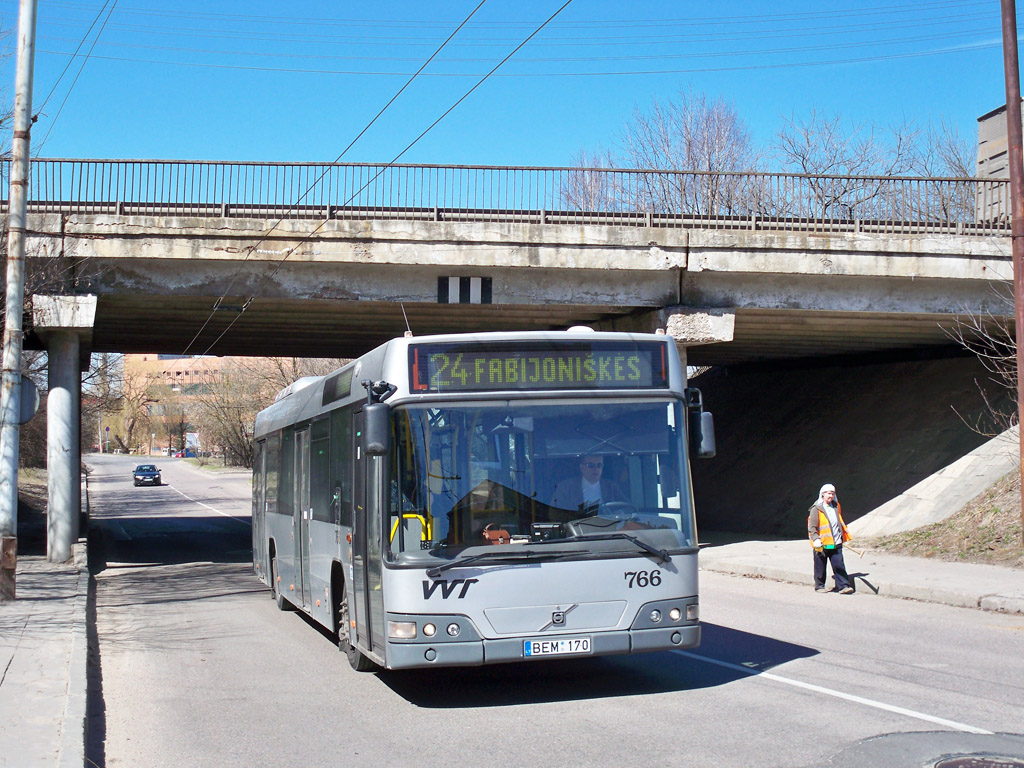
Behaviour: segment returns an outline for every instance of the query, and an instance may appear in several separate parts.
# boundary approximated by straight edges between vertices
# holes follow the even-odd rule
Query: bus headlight
[[[681,617],[681,612],[679,608],[672,608],[669,613],[670,620],[674,622],[679,621]]]
[[[452,637],[457,637],[460,633],[461,630],[459,625],[453,622],[448,625],[446,629],[448,635]]]
[[[686,606],[686,617],[687,621],[697,621],[699,618],[699,604],[690,604]]]
[[[426,623],[423,627],[423,632],[424,636],[429,637],[433,637],[436,632],[436,625],[432,623]]]
[[[660,622],[662,618],[662,614],[660,610],[654,608],[650,613],[650,618],[651,622],[656,623]]]
[[[388,636],[392,639],[415,639],[417,635],[417,626],[415,622],[395,621],[388,621]]]

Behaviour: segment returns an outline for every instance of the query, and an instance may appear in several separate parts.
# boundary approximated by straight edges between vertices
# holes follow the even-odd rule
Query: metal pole
[[[1024,140],[1022,136],[1022,122],[1015,0],[1001,0],[1008,152],[1010,178],[1012,251],[1014,281],[1017,378],[1017,404],[1020,456],[1020,463],[1024,480],[1024,428],[1021,424],[1021,418],[1024,414],[1024,341],[1021,334],[1024,329]],[[1024,481],[1021,487],[1021,516],[1024,523]]]
[[[15,598],[14,575],[17,527],[18,475],[21,396],[22,317],[24,294],[24,263],[31,115],[31,101],[36,12],[36,0],[20,0],[19,17],[9,203],[9,224],[6,297],[2,373],[2,426],[0,430],[0,535],[3,553],[3,567],[0,571],[0,601]]]

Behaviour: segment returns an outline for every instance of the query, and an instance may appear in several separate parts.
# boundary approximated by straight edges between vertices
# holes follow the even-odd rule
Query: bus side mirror
[[[376,456],[386,455],[389,448],[389,436],[390,430],[389,415],[390,407],[385,403],[380,402],[364,405],[364,451],[367,455]]]
[[[702,396],[700,390],[691,387],[685,390],[685,398],[688,415],[689,448],[691,456],[698,458],[713,458],[716,454],[716,443],[714,429],[713,415],[703,410]]]
[[[716,454],[716,444],[713,415],[709,412],[701,412],[699,413],[700,419],[700,429],[697,441],[697,447],[692,452],[699,458],[713,458]]]

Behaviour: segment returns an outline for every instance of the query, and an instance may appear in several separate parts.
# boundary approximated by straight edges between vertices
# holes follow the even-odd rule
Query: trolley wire
[[[386,170],[392,166],[430,131],[472,94],[500,68],[573,2],[573,0],[567,0],[559,8],[537,27],[521,42],[415,138],[410,142],[390,161],[379,169],[377,173],[366,182],[343,203],[345,206]],[[325,226],[329,219],[325,219],[289,249],[269,274],[265,274],[258,284],[257,289],[245,302],[238,313],[202,354],[206,355],[224,337],[246,310],[250,307],[264,285],[276,276],[287,260],[300,246],[311,238]]]
[[[451,33],[419,68],[350,142],[335,159],[334,163],[339,162],[342,158],[440,53],[455,36],[485,4],[486,0],[482,0]],[[243,267],[250,257],[290,212],[296,209],[306,197],[326,175],[331,170],[328,165],[296,200],[292,205],[261,237],[256,243],[248,248],[242,263]],[[224,300],[230,293],[240,272],[239,268],[232,277],[227,287],[217,300],[203,325],[186,347],[182,354],[186,354],[212,320]],[[252,298],[243,305],[242,312],[251,304]],[[228,328],[235,323],[232,321]],[[208,350],[202,354],[207,354]]]
[[[77,73],[62,101],[43,138],[39,144],[40,148],[44,145],[53,129],[84,69],[117,4],[118,0],[113,0],[110,6],[106,16],[89,49],[82,61]],[[71,57],[65,69],[61,74],[34,117],[35,121],[43,108],[74,59],[78,55],[78,51],[85,42],[84,36],[82,42]],[[105,0],[104,4],[96,18],[103,13],[103,9],[107,8],[109,0]],[[95,19],[87,32],[86,37],[95,25]]]

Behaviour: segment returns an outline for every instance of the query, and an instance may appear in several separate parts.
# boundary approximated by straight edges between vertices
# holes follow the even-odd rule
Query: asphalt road
[[[707,765],[722,766],[923,765],[921,754],[988,753],[1024,758],[1024,741],[990,734],[1024,732],[1024,622],[1021,617],[860,595],[816,594],[808,587],[702,573],[703,644],[697,651],[462,669],[369,674],[354,673],[328,636],[298,613],[280,613],[250,569],[249,477],[208,474],[174,458],[159,461],[167,486],[133,488],[131,456],[89,456],[93,511],[90,545],[95,581],[90,692],[90,759],[98,766],[334,766],[339,765],[596,766]]]

